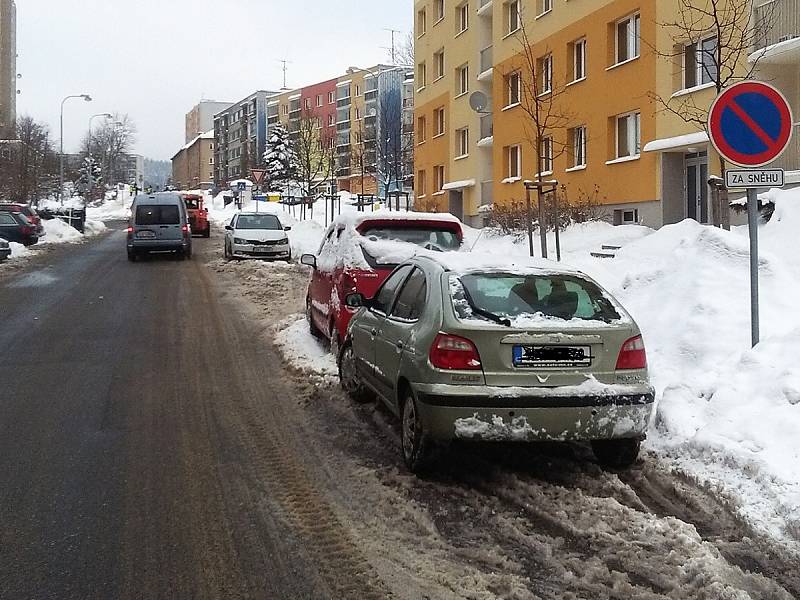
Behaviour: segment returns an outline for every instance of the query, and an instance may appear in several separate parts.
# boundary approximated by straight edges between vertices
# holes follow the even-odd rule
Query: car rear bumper
[[[622,394],[582,395],[555,395],[542,388],[532,388],[528,394],[522,395],[515,392],[506,396],[481,393],[481,387],[465,386],[432,385],[416,390],[420,414],[427,432],[434,438],[440,440],[460,439],[480,441],[556,441],[631,438],[644,437],[648,428],[654,404],[654,391],[648,386],[636,386]]]
[[[188,249],[192,242],[185,240],[138,240],[128,241],[127,245],[128,251],[141,251],[154,252],[179,251]]]

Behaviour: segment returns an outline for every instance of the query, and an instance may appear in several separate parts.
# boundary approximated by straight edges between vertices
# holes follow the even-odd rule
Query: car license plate
[[[564,368],[587,367],[591,365],[591,346],[553,346],[515,345],[513,349],[513,363],[515,367]]]
[[[263,247],[254,247],[253,250],[256,253],[265,254],[271,251],[267,248]]]
[[[148,231],[144,230],[146,231],[141,231],[137,232],[137,238],[155,238],[156,236],[155,232],[151,231]]]

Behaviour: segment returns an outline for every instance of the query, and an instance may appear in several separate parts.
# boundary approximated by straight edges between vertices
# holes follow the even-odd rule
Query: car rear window
[[[180,224],[180,216],[178,206],[174,205],[139,205],[136,209],[136,224],[145,226],[150,225],[175,225]]]
[[[17,225],[17,222],[11,214],[7,212],[0,212],[0,225]]]
[[[500,273],[471,273],[459,276],[452,275],[450,285],[453,304],[457,317],[463,320],[475,319],[492,320],[491,315],[505,319],[512,323],[516,320],[528,318],[553,318],[567,320],[576,319],[609,323],[621,319],[619,314],[610,300],[601,289],[590,281],[572,275],[523,275]]]
[[[373,241],[387,240],[407,242],[433,251],[449,251],[458,250],[462,244],[456,231],[452,229],[444,228],[440,226],[422,225],[382,225],[371,226],[367,224],[358,229],[361,235]]]

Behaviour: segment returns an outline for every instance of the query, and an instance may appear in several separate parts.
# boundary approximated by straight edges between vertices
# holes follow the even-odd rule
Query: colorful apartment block
[[[709,106],[716,93],[713,82],[714,32],[692,39],[677,39],[677,32],[661,25],[676,20],[679,1],[626,0],[419,0],[415,1],[416,134],[416,203],[449,211],[473,225],[484,225],[487,206],[525,199],[524,180],[557,180],[569,200],[598,202],[605,217],[615,223],[641,223],[655,227],[689,218],[709,221],[709,175],[719,172],[719,163],[702,126],[687,122],[663,106],[666,101],[672,108],[689,98],[694,106]],[[775,0],[789,16],[774,42],[784,45],[759,63],[759,70],[780,81],[797,106],[797,36],[798,0]],[[537,101],[555,126],[544,136],[536,135],[532,110]],[[787,166],[796,168],[797,149],[786,156]],[[745,59],[736,70],[747,71]]]

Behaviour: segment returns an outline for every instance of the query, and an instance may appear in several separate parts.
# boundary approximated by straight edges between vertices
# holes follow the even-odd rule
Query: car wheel
[[[309,326],[310,333],[317,338],[322,338],[322,333],[319,329],[315,324],[313,318],[310,298],[306,300],[306,318],[308,322]]]
[[[624,469],[633,465],[637,460],[641,444],[641,439],[637,438],[625,438],[623,439],[593,440],[591,443],[592,449],[599,463],[603,466],[618,469]]]
[[[210,234],[211,232],[210,225],[205,231],[203,234],[203,237],[206,238],[210,238]]]
[[[425,432],[413,393],[409,389],[405,396],[402,407],[401,442],[404,461],[411,472],[418,473],[422,471],[429,465],[432,448],[432,443],[429,437]]]
[[[342,352],[338,361],[340,382],[343,389],[354,401],[361,403],[370,402],[371,396],[359,377],[357,373],[354,352],[352,344],[347,343]]]

